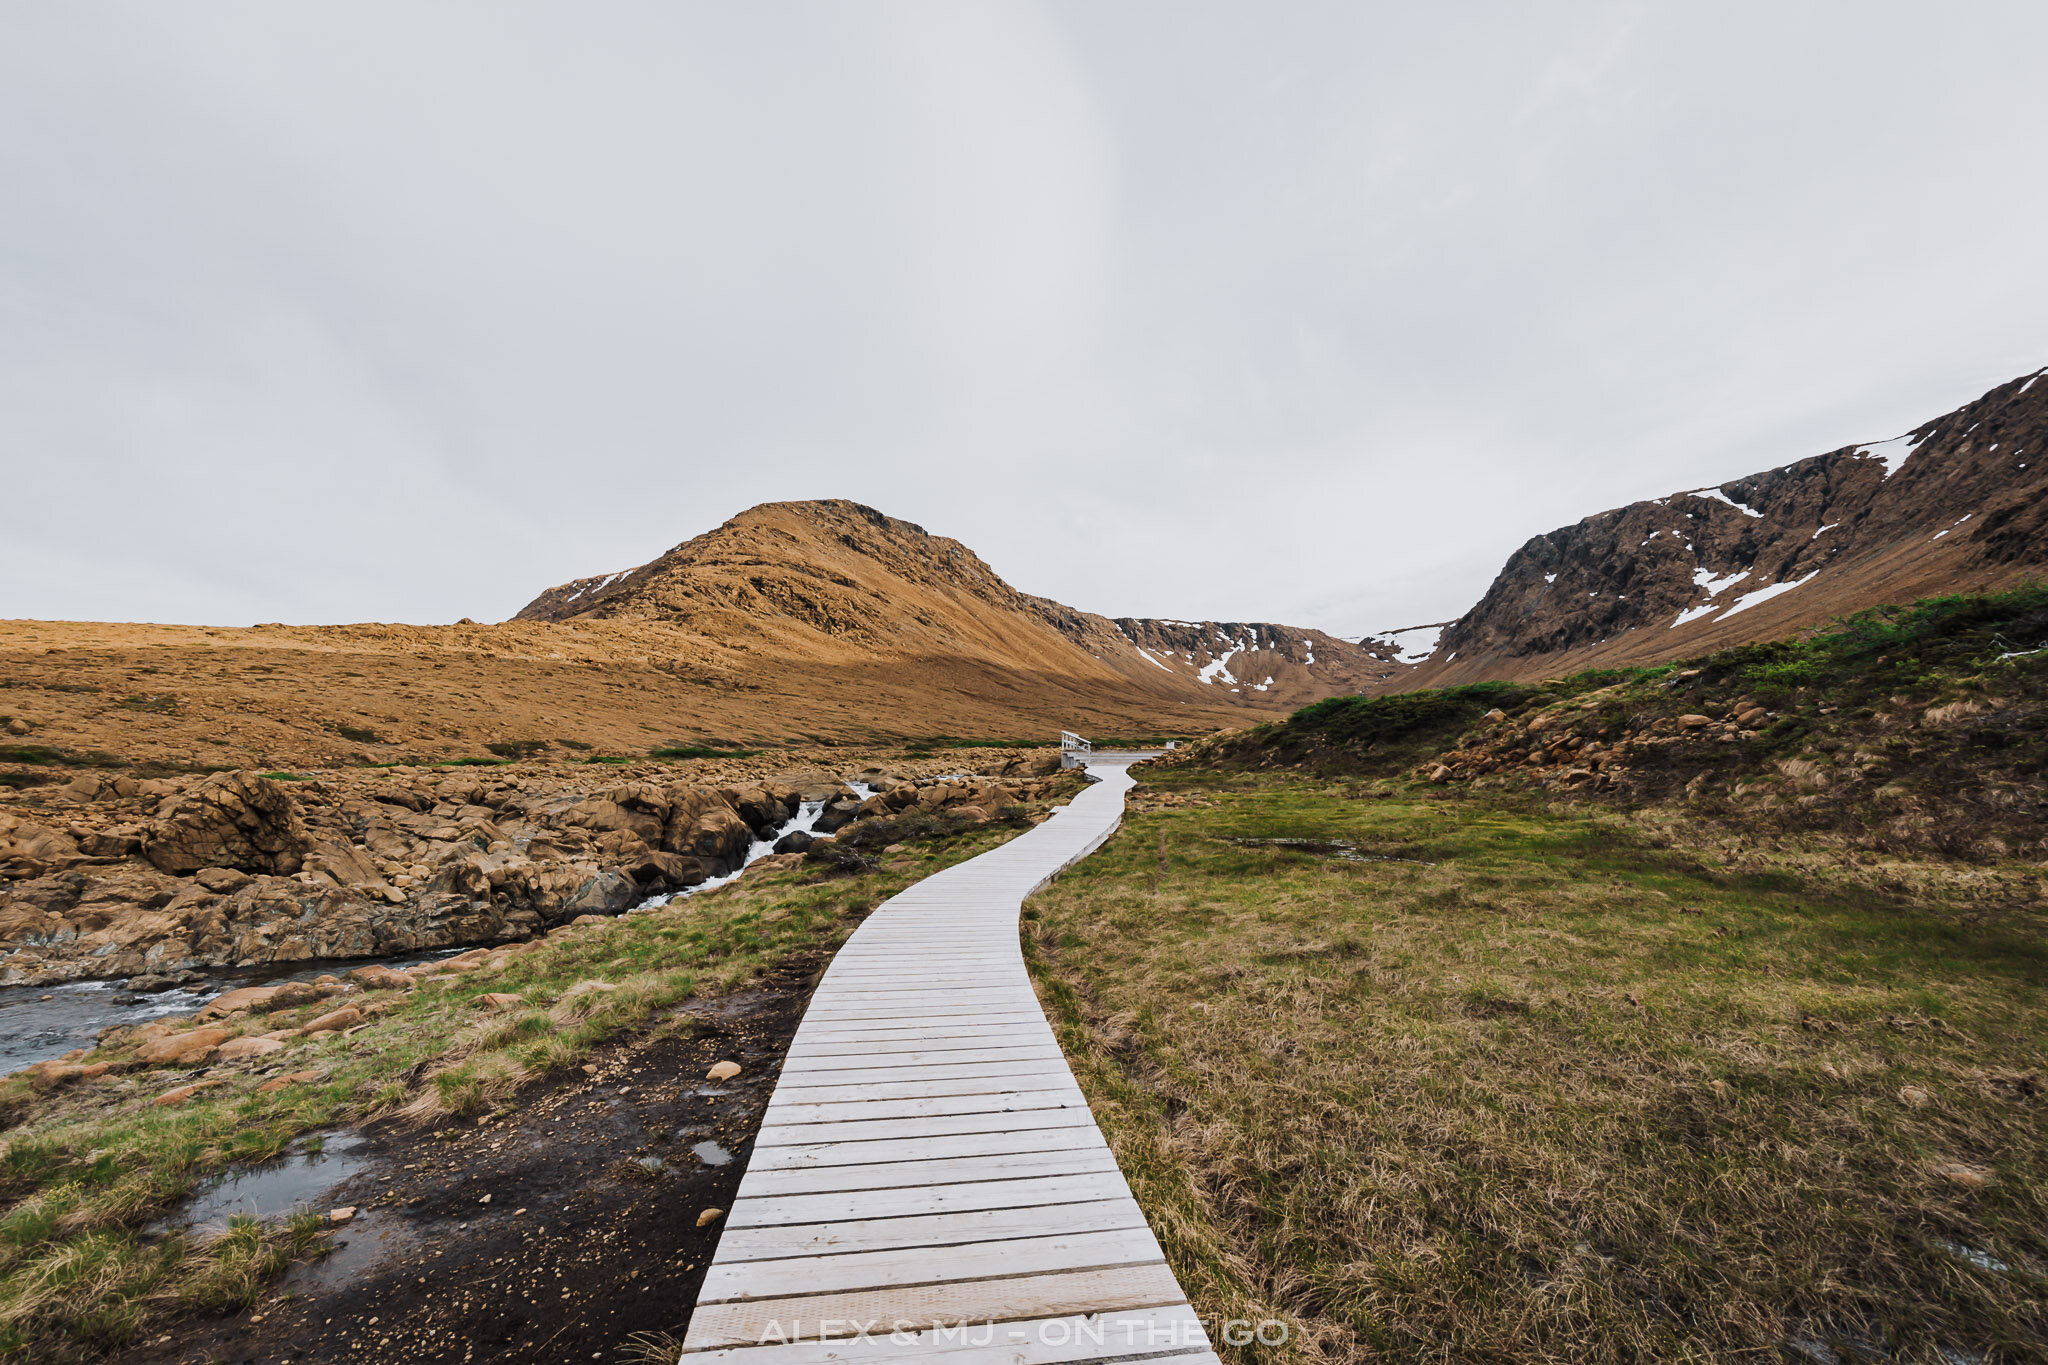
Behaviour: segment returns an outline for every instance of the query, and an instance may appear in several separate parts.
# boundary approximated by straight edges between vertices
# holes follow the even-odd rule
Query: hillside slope
[[[2032,879],[2048,856],[2048,585],[2036,583],[1985,596],[1953,595],[1864,611],[1803,638],[1749,643],[1657,666],[1589,671],[1543,682],[1497,681],[1319,702],[1282,721],[1215,737],[1171,755],[1171,764],[1243,769],[1295,768],[1323,775],[1420,776],[1448,785],[1577,793],[1641,805],[1676,802],[1771,837],[1794,829],[1830,831],[1863,848],[2033,863]]]
[[[852,659],[948,658],[1107,683],[1171,704],[1224,705],[1266,711],[1379,683],[1395,672],[1385,653],[1314,631],[1267,623],[1169,621],[1104,617],[1016,591],[962,543],[851,501],[762,504],[634,569],[572,581],[544,592],[515,616],[518,621],[658,622],[722,641],[748,640],[785,657]]]
[[[1479,603],[1443,630],[1431,655],[1398,688],[1552,676],[1577,669],[1656,662],[1786,633],[1872,606],[1942,593],[1995,590],[2048,566],[2048,384],[2038,372],[1998,386],[1984,396],[1890,441],[1857,444],[1732,481],[1606,511],[1529,541],[1514,553]]]
[[[1111,736],[1207,733],[1376,683],[1393,668],[1381,655],[1318,632],[1260,623],[1113,621],[1015,591],[963,545],[847,501],[757,507],[638,569],[552,588],[508,623],[227,628],[22,621],[0,624],[0,784],[28,784],[80,766],[176,772],[219,767],[322,767],[523,753],[564,758],[641,755],[668,745],[880,744],[931,736],[1051,740],[1062,727]]]

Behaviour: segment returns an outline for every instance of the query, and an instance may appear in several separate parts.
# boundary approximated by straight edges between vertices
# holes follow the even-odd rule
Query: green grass
[[[312,1225],[239,1229],[215,1244],[176,1237],[159,1247],[143,1243],[136,1231],[211,1173],[274,1155],[303,1134],[397,1112],[423,1122],[508,1108],[528,1079],[574,1064],[611,1040],[650,1028],[689,1028],[672,1010],[682,1000],[734,991],[795,952],[837,945],[864,912],[912,882],[1014,836],[1015,827],[935,828],[895,871],[826,878],[813,869],[762,873],[670,909],[587,925],[507,952],[502,961],[448,983],[368,996],[388,1003],[369,1028],[349,1036],[299,1043],[263,1061],[282,1070],[322,1069],[323,1077],[259,1096],[259,1076],[240,1066],[216,1064],[208,1074],[230,1082],[177,1108],[155,1108],[149,1100],[188,1078],[170,1070],[135,1071],[41,1095],[24,1078],[0,1082],[0,1109],[19,1121],[0,1150],[0,1360],[82,1361],[134,1341],[154,1315],[245,1304],[261,1281],[311,1245]],[[333,1007],[332,1001],[237,1021],[246,1033],[295,1026]],[[524,1008],[495,1014],[475,1004],[486,991],[519,993]],[[116,1041],[87,1059],[119,1061],[133,1050]]]
[[[0,761],[39,766],[59,766],[97,768],[114,768],[126,766],[126,760],[116,755],[97,751],[82,753],[48,745],[0,744]]]
[[[2041,1358],[2048,1347],[2048,1132],[2041,1122],[2048,942],[2027,869],[1839,862],[1827,849],[1736,847],[1680,818],[1558,807],[1510,794],[1170,770],[1152,776],[1118,837],[1027,906],[1027,952],[1078,1075],[1183,1284],[1204,1316],[1287,1321],[1290,1345],[1224,1350],[1233,1360],[1597,1361],[1777,1359],[1792,1340],[1878,1346],[1900,1360]],[[1356,860],[1230,843],[1289,836],[1347,842]]]
[[[673,745],[649,750],[649,757],[661,759],[742,758],[756,755],[763,751],[759,749],[707,747],[703,746]],[[593,759],[585,761],[615,761]]]
[[[1583,697],[1601,721],[1617,725],[1644,712],[1673,715],[1740,693],[1772,709],[1794,709],[1806,714],[1781,726],[1771,738],[1778,749],[1795,744],[1812,730],[1821,706],[1866,717],[1894,696],[1924,702],[1948,696],[2039,690],[2048,660],[2048,584],[2029,582],[2003,593],[1941,597],[1860,612],[1803,637],[1744,645],[1698,658],[1650,667],[1594,670],[1543,683],[1491,682],[1386,695],[1330,698],[1301,709],[1286,720],[1225,737],[1213,745],[1215,761],[1242,766],[1268,763],[1392,775],[1449,745],[1485,713],[1497,708],[1514,717]]]

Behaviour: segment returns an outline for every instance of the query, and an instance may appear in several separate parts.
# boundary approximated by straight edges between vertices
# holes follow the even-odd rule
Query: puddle
[[[0,1075],[95,1044],[99,1032],[114,1025],[131,1026],[174,1015],[188,1015],[226,991],[243,986],[312,979],[330,973],[338,976],[372,961],[399,968],[464,952],[463,947],[448,947],[398,957],[301,961],[253,969],[225,969],[205,972],[198,983],[149,994],[130,993],[118,980],[78,981],[61,985],[0,987]]]
[[[714,1086],[698,1086],[694,1092],[697,1096],[715,1098],[724,1097],[730,1093],[727,1089]]]
[[[733,1159],[732,1154],[715,1141],[702,1141],[693,1145],[692,1150],[695,1155],[708,1166],[721,1166],[727,1164]]]
[[[309,1143],[290,1153],[252,1167],[226,1173],[202,1185],[186,1204],[149,1228],[158,1233],[228,1225],[230,1218],[245,1216],[266,1220],[283,1216],[298,1208],[323,1208],[321,1197],[368,1166],[367,1158],[357,1153],[364,1140],[359,1134],[338,1131],[315,1135],[324,1141],[318,1150],[308,1150]]]
[[[1236,846],[1251,848],[1273,848],[1315,856],[1332,857],[1347,861],[1366,862],[1397,862],[1430,867],[1438,866],[1433,862],[1394,855],[1369,852],[1347,841],[1288,837],[1275,838],[1233,838],[1227,841]]]
[[[662,1158],[658,1156],[648,1156],[635,1159],[635,1164],[642,1169],[651,1174],[660,1177],[664,1177],[675,1174],[674,1169]]]

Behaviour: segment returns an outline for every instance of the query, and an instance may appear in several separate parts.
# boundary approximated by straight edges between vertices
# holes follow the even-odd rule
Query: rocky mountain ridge
[[[1978,399],[1889,441],[1859,443],[1724,483],[1606,511],[1528,541],[1514,553],[1478,604],[1444,629],[1426,658],[1395,684],[1400,688],[1553,675],[1589,667],[1662,661],[1748,640],[1776,637],[1866,607],[1938,594],[2003,588],[2048,563],[2048,385],[2038,371],[1997,386]]]

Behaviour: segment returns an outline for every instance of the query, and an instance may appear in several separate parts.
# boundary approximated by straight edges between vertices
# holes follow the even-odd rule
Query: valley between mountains
[[[1049,1019],[1180,1286],[1203,1317],[1279,1324],[1285,1345],[1220,1345],[1231,1365],[1315,1365],[1334,1360],[2031,1360],[2048,1358],[2044,871],[2048,871],[2048,385],[2031,374],[1899,437],[1606,512],[1529,540],[1458,621],[1349,639],[1278,623],[1108,618],[1017,591],[962,544],[849,500],[763,504],[643,565],[562,583],[501,624],[210,627],[0,622],[0,1056],[0,1360],[151,1362],[674,1360],[776,1077],[821,966],[889,896],[1046,821],[1087,779],[1060,768],[1056,732],[1182,746],[1144,765],[1121,832],[1025,905],[1024,952]],[[305,1183],[219,1228],[186,1218],[285,1171]]]

